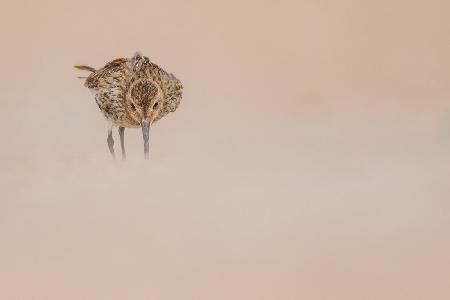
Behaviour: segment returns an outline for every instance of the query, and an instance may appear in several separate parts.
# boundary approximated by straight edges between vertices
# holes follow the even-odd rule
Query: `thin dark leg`
[[[123,127],[119,127],[119,130],[118,128],[120,138],[122,154],[122,159],[125,159],[126,157],[125,147],[124,142],[124,134],[125,128]]]
[[[110,152],[113,158],[115,158],[114,147],[114,141],[112,135],[112,130],[110,130],[112,129],[108,130],[108,136],[107,141]]]

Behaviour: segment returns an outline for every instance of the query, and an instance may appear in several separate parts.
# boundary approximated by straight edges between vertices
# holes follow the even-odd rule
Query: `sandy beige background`
[[[391,0],[371,1],[121,1],[0,1],[1,68],[0,79],[1,134],[0,163],[0,299],[10,300],[133,299],[277,300],[450,299],[450,5],[448,1]],[[78,62],[99,67],[112,58],[132,55],[137,49],[175,74],[185,83],[184,99],[178,111],[159,122],[152,132],[150,161],[144,161],[140,130],[126,130],[128,162],[111,161],[106,145],[106,124],[89,92],[76,77],[85,74],[71,67]]]

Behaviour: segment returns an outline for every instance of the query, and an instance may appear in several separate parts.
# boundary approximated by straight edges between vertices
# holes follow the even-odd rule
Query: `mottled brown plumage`
[[[93,93],[98,106],[111,125],[108,134],[108,143],[112,155],[114,155],[112,135],[111,130],[112,126],[118,126],[121,133],[121,140],[123,156],[125,156],[123,137],[124,128],[133,128],[142,127],[144,138],[144,150],[147,158],[148,152],[148,131],[151,125],[170,113],[176,110],[181,100],[183,87],[181,83],[173,74],[169,73],[150,61],[147,57],[136,54],[131,58],[119,58],[108,63],[102,68],[97,70],[88,66],[77,65],[76,68],[93,72],[86,79],[85,84]]]

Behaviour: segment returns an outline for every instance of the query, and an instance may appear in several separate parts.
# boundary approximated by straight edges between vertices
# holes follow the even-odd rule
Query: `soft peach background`
[[[133,299],[277,300],[450,299],[450,2],[442,0],[244,1],[14,1],[0,1],[1,66],[0,79],[1,133],[0,166],[0,299],[10,300]],[[132,55],[137,49],[175,74],[185,83],[184,99],[178,111],[159,122],[152,132],[150,161],[144,161],[140,130],[126,130],[128,162],[111,161],[106,144],[106,124],[88,91],[76,77],[86,74],[71,67],[78,62],[99,67],[112,58]]]

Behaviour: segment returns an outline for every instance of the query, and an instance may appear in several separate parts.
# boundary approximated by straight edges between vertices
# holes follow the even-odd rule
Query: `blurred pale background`
[[[131,299],[185,300],[352,299],[450,299],[450,2],[442,0],[320,1],[49,1],[0,1],[2,71],[0,75],[1,136],[0,165],[0,299],[12,300]],[[151,133],[151,161],[144,161],[140,130],[126,130],[129,161],[111,161],[106,144],[106,124],[87,88],[76,77],[86,74],[71,67],[78,63],[99,67],[113,58],[132,55],[137,49],[179,77],[185,85],[184,99],[177,112],[160,121]]]

